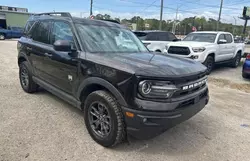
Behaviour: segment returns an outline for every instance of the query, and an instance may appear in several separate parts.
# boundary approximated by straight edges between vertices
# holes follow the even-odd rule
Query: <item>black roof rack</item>
[[[72,19],[72,17],[70,13],[66,12],[50,12],[46,13],[42,13],[31,15],[34,17],[32,18],[39,16],[46,16],[44,15],[51,16],[56,16],[67,17],[71,19]]]

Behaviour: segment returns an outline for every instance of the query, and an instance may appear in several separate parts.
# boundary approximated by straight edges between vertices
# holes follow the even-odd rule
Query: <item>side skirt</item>
[[[70,104],[78,108],[78,109],[82,110],[81,106],[81,102],[77,100],[77,99],[63,91],[55,87],[40,79],[34,76],[32,77],[34,81],[34,82],[38,83],[37,84],[51,93],[64,100]]]

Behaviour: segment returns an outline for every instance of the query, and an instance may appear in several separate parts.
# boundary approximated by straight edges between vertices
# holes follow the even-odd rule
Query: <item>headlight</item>
[[[175,85],[171,84],[171,82],[165,81],[157,81],[145,80],[140,82],[138,88],[139,92],[143,97],[150,98],[170,98],[177,89]]]
[[[204,47],[195,47],[191,49],[195,52],[202,52],[206,50],[206,48]]]

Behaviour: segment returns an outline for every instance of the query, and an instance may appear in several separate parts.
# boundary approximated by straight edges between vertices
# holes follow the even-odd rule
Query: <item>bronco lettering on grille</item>
[[[201,86],[207,82],[207,79],[203,79],[205,80],[199,81],[197,82],[192,84],[186,85],[182,87],[182,90],[186,90],[194,88]]]

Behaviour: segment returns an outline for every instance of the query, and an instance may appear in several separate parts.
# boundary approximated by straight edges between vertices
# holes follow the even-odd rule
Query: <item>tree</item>
[[[191,17],[181,20],[183,21],[178,21],[177,32],[175,33],[180,34],[187,34],[191,32],[192,32],[192,27],[195,26],[198,30],[205,31],[215,31],[216,29],[217,20],[216,20],[212,18],[207,19],[204,17]],[[159,20],[155,19],[144,19],[138,16],[134,16],[130,19],[124,19],[114,18],[114,19],[122,24],[124,24],[127,26],[131,26],[131,23],[136,23],[137,25],[137,29],[140,30],[146,30],[144,29],[151,30],[158,30],[159,28]],[[232,24],[224,23],[220,22],[220,26],[219,30],[223,31],[227,31],[235,34],[236,35],[241,35],[243,29],[243,25],[238,25],[236,26]],[[170,31],[172,30],[173,22],[172,20],[166,20],[168,21],[163,20],[162,25],[162,30],[166,31]],[[98,19],[112,19],[111,15],[106,14],[102,15],[103,14],[98,14],[93,18]],[[145,24],[149,24],[149,27],[145,28]],[[250,27],[247,27],[247,30],[250,31]]]
[[[119,18],[115,18],[116,21],[120,23],[121,22]]]

